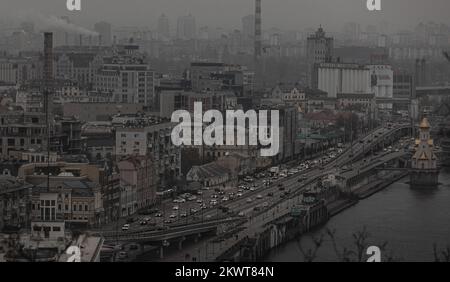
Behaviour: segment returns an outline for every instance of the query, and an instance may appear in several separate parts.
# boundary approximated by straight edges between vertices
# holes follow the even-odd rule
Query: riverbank
[[[305,232],[299,235],[300,239],[304,235],[314,232],[326,225],[333,218],[347,210],[352,207],[357,205],[360,201],[367,198],[388,187],[394,183],[400,180],[408,175],[408,171],[403,171],[399,172],[395,172],[391,173],[384,178],[370,183],[363,186],[352,192],[353,196],[345,199],[340,199],[328,204],[327,206],[328,212],[328,220],[325,222],[313,227],[310,231]],[[292,239],[285,241],[272,249],[269,253],[273,252],[277,252],[277,250],[285,248],[285,246],[292,243]]]
[[[360,188],[354,191],[354,193],[357,197],[360,200],[365,199],[382,190],[396,182],[409,175],[410,174],[406,171],[402,171],[404,172],[395,172],[390,174],[387,179],[382,179],[375,181]]]
[[[402,178],[369,197],[359,201],[357,205],[341,212],[338,216],[334,216],[325,224],[305,234],[294,241],[289,242],[270,252],[264,259],[268,262],[304,262],[304,255],[299,251],[298,244],[305,250],[315,250],[315,239],[322,236],[326,238],[329,230],[335,231],[335,243],[339,249],[355,250],[355,243],[353,235],[365,229],[368,233],[367,243],[376,246],[387,243],[385,258],[394,256],[396,261],[416,262],[435,261],[433,250],[434,243],[439,250],[444,250],[450,243],[448,235],[450,231],[450,204],[450,169],[442,169],[439,179],[440,185],[434,189],[411,189],[408,178]],[[335,246],[331,240],[325,240],[316,254],[314,261],[323,262],[334,262],[341,261],[336,252]]]

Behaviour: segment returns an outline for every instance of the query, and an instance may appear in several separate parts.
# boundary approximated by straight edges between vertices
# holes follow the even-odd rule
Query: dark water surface
[[[407,177],[395,183],[367,199],[361,201],[356,205],[330,219],[327,224],[310,233],[303,236],[300,241],[302,249],[306,251],[313,248],[312,235],[316,238],[325,233],[327,229],[336,230],[335,240],[340,250],[344,248],[355,249],[353,234],[366,228],[370,236],[367,241],[372,245],[380,245],[384,242],[388,242],[386,253],[392,253],[397,260],[406,261],[434,261],[433,242],[442,250],[450,244],[450,170],[446,169],[441,171],[440,178],[441,185],[435,190],[412,190],[409,186]],[[300,250],[298,242],[292,241],[271,252],[267,257],[267,261],[287,262],[304,261],[304,256]],[[334,261],[338,260],[329,236],[325,234],[323,246],[318,250],[315,261]]]

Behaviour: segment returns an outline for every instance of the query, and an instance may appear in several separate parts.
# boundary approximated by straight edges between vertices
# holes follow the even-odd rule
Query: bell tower
[[[411,161],[411,170],[410,174],[411,186],[418,187],[424,187],[437,186],[438,184],[439,169],[437,163],[437,158],[434,152],[434,143],[430,136],[430,125],[427,118],[424,118],[420,124],[419,129],[419,138],[415,140],[415,145],[416,149]]]

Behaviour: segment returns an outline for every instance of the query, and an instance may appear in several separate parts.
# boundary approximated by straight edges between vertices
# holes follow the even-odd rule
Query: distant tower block
[[[439,169],[437,163],[437,158],[434,152],[434,145],[433,140],[430,136],[430,125],[427,118],[424,118],[420,124],[420,132],[419,139],[416,140],[416,149],[415,153],[412,158],[411,165],[411,169],[410,178],[411,186],[419,188],[424,187],[432,187],[438,185]]]
[[[255,48],[254,52],[255,58],[260,58],[262,53],[262,15],[261,0],[255,0],[255,37],[254,48]]]

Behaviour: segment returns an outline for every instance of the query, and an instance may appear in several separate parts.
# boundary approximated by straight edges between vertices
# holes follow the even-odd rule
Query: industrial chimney
[[[47,113],[51,108],[51,103],[52,99],[51,95],[52,91],[53,75],[53,33],[47,31],[44,35],[44,97],[45,101],[44,102],[44,111]]]
[[[81,33],[79,36],[79,46],[83,46],[83,36]]]
[[[49,171],[50,163],[50,155],[51,145],[50,138],[51,140],[50,123],[50,114],[52,113],[53,105],[53,49],[53,33],[47,31],[44,35],[44,92],[44,112],[46,116],[46,123],[47,143],[46,141],[47,149],[47,189],[51,188],[50,187],[50,169]]]
[[[257,58],[261,57],[262,45],[262,17],[261,13],[262,9],[261,6],[261,0],[255,0],[255,37],[254,48],[255,48],[254,52],[255,58]]]

